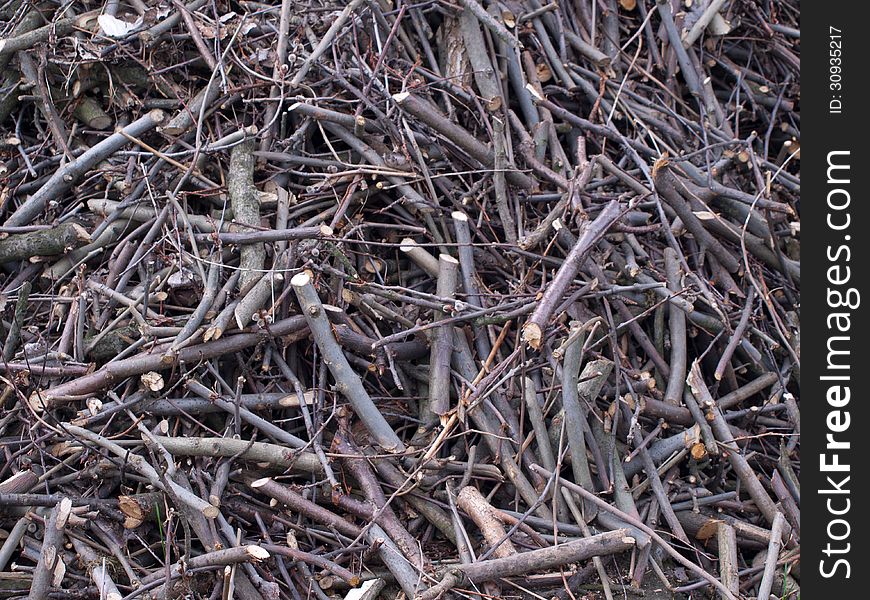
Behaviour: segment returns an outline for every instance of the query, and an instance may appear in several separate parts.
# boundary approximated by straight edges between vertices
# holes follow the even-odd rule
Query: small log
[[[92,241],[90,235],[81,225],[74,223],[65,223],[54,228],[21,234],[12,234],[0,241],[0,262],[6,262],[27,259],[39,256],[53,256],[64,254],[70,250],[78,248]]]

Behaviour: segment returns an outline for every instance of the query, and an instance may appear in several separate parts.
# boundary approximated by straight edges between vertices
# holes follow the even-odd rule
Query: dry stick
[[[442,114],[438,108],[429,102],[406,92],[393,95],[393,100],[404,110],[448,139],[486,167],[493,168],[495,163],[494,151],[486,146],[477,138]],[[532,190],[535,186],[533,180],[523,173],[513,170],[508,170],[505,175],[508,182],[525,190]]]
[[[570,200],[570,194],[565,193],[559,201],[554,205],[552,210],[544,217],[533,231],[529,232],[519,240],[518,244],[521,249],[527,250],[536,246],[545,240],[556,223],[566,211]]]
[[[542,18],[537,16],[536,18],[531,19],[533,29],[536,33],[543,54],[547,59],[552,72],[561,83],[564,88],[569,89],[574,88],[575,84],[563,61],[553,43]],[[549,132],[547,134],[552,145],[551,150],[558,154],[564,154],[561,150],[561,146],[556,138],[551,136]],[[539,84],[538,78],[529,77],[530,81],[530,86]],[[548,114],[545,119],[547,128],[552,120]]]
[[[38,68],[30,51],[21,51],[18,55],[19,69],[23,77],[27,81],[35,83],[35,93],[38,100],[37,106],[42,113],[47,123],[49,131],[54,139],[55,144],[63,153],[66,158],[73,158],[73,154],[67,142],[71,137],[69,131],[60,117],[51,96],[52,94],[46,82],[45,65],[41,60]]]
[[[287,486],[274,481],[268,477],[252,481],[248,484],[252,489],[257,490],[284,504],[293,511],[302,514],[308,518],[334,529],[345,535],[356,537],[361,533],[362,529],[344,518],[306,499]]]
[[[595,492],[595,488],[592,478],[587,456],[587,449],[583,424],[587,417],[586,412],[581,405],[578,388],[582,358],[582,350],[586,335],[576,335],[565,350],[562,373],[562,403],[566,421],[568,425],[566,429],[568,444],[571,454],[572,471],[576,482],[591,492]],[[584,502],[584,516],[588,519],[593,518],[597,512],[593,507]],[[571,331],[585,330],[584,325],[576,321],[571,323]]]
[[[0,495],[22,493],[27,493],[40,483],[41,479],[34,471],[27,469],[19,472],[0,483]],[[63,497],[57,497],[59,501]]]
[[[520,143],[518,148],[524,159],[528,167],[543,179],[549,182],[564,191],[570,191],[570,183],[565,177],[549,168],[536,158],[534,149],[536,144],[533,139],[525,129],[519,118],[510,108],[508,111],[508,117],[512,126],[520,136]]]
[[[211,515],[221,518],[217,505],[209,503],[211,507],[208,512],[197,508],[193,503],[186,499],[179,496],[176,490],[180,489],[192,494],[192,487],[186,474],[177,470],[176,462],[172,455],[156,440],[154,435],[141,421],[137,422],[136,417],[128,408],[126,412],[139,431],[146,448],[154,455],[160,454],[166,464],[165,469],[162,468],[159,474],[165,490],[187,524],[204,540],[209,539],[211,535],[211,529],[205,517]],[[169,423],[163,420],[154,431],[165,434],[169,430]],[[204,496],[207,491],[201,486]],[[194,496],[198,503],[199,497]],[[187,509],[193,507],[193,511]]]
[[[72,510],[72,503],[69,498],[63,498],[52,510],[48,519],[45,524],[44,535],[38,562],[34,570],[28,600],[42,600],[48,597],[49,588],[56,586],[63,577],[65,570],[60,553],[63,548],[64,530]]]
[[[516,549],[507,535],[498,514],[476,487],[467,486],[460,490],[456,500],[457,506],[465,512],[477,526],[490,548],[494,548],[493,553],[494,558],[504,558],[516,554]]]
[[[221,94],[220,86],[210,80],[203,89],[198,92],[190,102],[185,106],[163,126],[158,129],[161,133],[171,136],[180,136],[189,130],[204,111],[216,101]]]
[[[293,87],[297,87],[301,84],[310,69],[326,51],[333,47],[336,36],[345,23],[360,4],[362,4],[362,0],[352,0],[335,19],[330,27],[300,67],[289,84]]]
[[[664,396],[665,402],[676,406],[680,405],[684,387],[687,365],[686,313],[673,305],[668,304],[668,313],[670,340],[670,372]],[[679,293],[682,289],[680,266],[676,251],[672,248],[666,247],[663,252],[664,256],[664,263],[668,289],[673,294]]]
[[[656,157],[657,153],[648,147],[637,141],[626,138],[618,131],[607,126],[596,124],[589,121],[548,100],[533,93],[532,95],[536,105],[543,107],[550,111],[553,115],[566,121],[591,134],[602,137],[620,145],[625,144],[642,156],[649,158]]]
[[[372,165],[387,168],[385,160],[381,155],[343,126],[328,122],[323,124],[324,128],[341,140]],[[425,198],[412,186],[408,184],[406,176],[400,176],[386,175],[385,180],[403,194],[403,198],[415,209],[425,214],[433,212],[432,203]],[[377,186],[384,185],[378,182]]]
[[[560,267],[549,286],[544,292],[534,311],[523,328],[523,340],[533,348],[539,349],[543,341],[543,334],[556,308],[562,301],[564,294],[582,267],[593,247],[597,242],[619,218],[621,211],[619,202],[615,200],[610,202],[592,222],[587,223],[577,242]]]
[[[757,393],[769,387],[775,383],[779,382],[779,377],[777,373],[769,372],[756,378],[740,388],[729,393],[719,399],[718,404],[720,410],[726,410],[739,404],[744,400]]]
[[[99,163],[111,156],[129,142],[127,136],[138,137],[153,129],[163,121],[165,116],[161,110],[153,110],[125,127],[121,132],[117,132],[99,142],[81,155],[55,171],[50,178],[5,221],[4,226],[18,226],[30,223],[42,212],[49,201],[58,199],[82,177]]]
[[[390,485],[396,488],[402,499],[437,528],[448,539],[455,542],[455,533],[450,516],[427,498],[423,498],[413,493],[402,493],[402,489],[412,484],[408,477],[401,472],[396,466],[385,460],[377,460],[374,465],[380,476]]]
[[[236,323],[240,329],[244,328],[248,323],[256,317],[259,322],[258,311],[265,306],[269,306],[277,291],[281,290],[284,277],[280,272],[272,272],[263,274],[256,273],[257,281],[240,299],[233,312]],[[246,271],[242,271],[241,281]]]
[[[134,315],[139,313],[137,308],[146,296],[144,291],[134,299],[129,298],[128,296],[112,289],[105,285],[91,279],[86,282],[87,287],[92,290],[130,308],[134,309]],[[151,319],[157,319],[161,317],[157,312],[151,309],[146,309],[145,316]],[[140,318],[140,323],[144,323]]]
[[[181,15],[182,19],[191,38],[200,55],[207,65],[210,71],[215,72],[219,67],[215,58],[207,46],[200,30],[190,11],[178,0],[172,0],[177,10]]]
[[[275,83],[271,86],[269,96],[273,101],[269,103],[263,116],[263,122],[268,126],[261,137],[259,147],[260,151],[269,151],[278,124],[275,118],[278,111],[282,109],[283,102],[275,101],[283,98],[283,86],[276,82],[283,82],[284,77],[291,67],[287,65],[288,41],[290,30],[290,21],[291,13],[295,8],[294,0],[282,0],[278,28],[278,38],[275,47],[275,59],[272,72],[272,79]]]
[[[741,452],[722,413],[720,408],[713,399],[703,380],[697,359],[691,367],[687,382],[693,393],[699,400],[699,404],[706,409],[713,418],[711,424],[713,432],[720,443],[727,448],[728,459],[737,475],[760,511],[769,524],[773,524],[775,519],[779,512],[776,506],[760,482],[755,472]]]
[[[668,160],[663,158],[656,161],[653,167],[652,175],[656,190],[660,196],[674,211],[681,220],[687,229],[695,238],[700,247],[714,255],[729,273],[735,273],[740,269],[740,264],[736,257],[722,246],[720,242],[710,234],[693,211],[688,201],[681,195],[677,181],[668,164]]]
[[[112,579],[107,564],[107,559],[98,555],[90,546],[77,537],[72,537],[72,543],[78,555],[80,560],[86,567],[94,584],[99,592],[101,600],[121,600],[122,596],[116,585]]]
[[[177,335],[167,351],[169,363],[175,360],[173,356],[182,348],[191,343],[194,338],[194,334],[211,308],[217,295],[221,268],[218,257],[213,255],[201,300],[196,309],[187,321],[182,329]]]
[[[534,382],[527,377],[524,380],[524,396],[525,404],[528,416],[533,428],[534,435],[538,448],[538,453],[545,468],[552,471],[556,469],[556,463],[549,437],[544,417],[543,411],[537,399],[537,393]]]
[[[295,112],[311,118],[315,120],[335,123],[344,126],[346,129],[358,131],[361,127],[364,131],[371,133],[383,133],[385,129],[375,120],[367,119],[362,116],[331,110],[327,108],[306,102],[296,102],[287,108],[288,113]]]
[[[603,22],[602,42],[605,54],[613,58],[614,63],[618,63],[620,59],[620,39],[619,8],[616,0],[606,0],[598,5],[602,8],[602,14],[600,18]]]
[[[694,44],[714,18],[718,15],[718,11],[722,8],[726,0],[712,0],[704,11],[689,31],[684,34],[682,38],[682,44],[684,48],[689,48]]]
[[[383,529],[375,523],[371,523],[366,533],[366,539],[370,545],[378,548],[378,555],[382,562],[393,575],[407,598],[416,598],[420,583],[420,577],[416,569],[402,554]]]
[[[771,538],[771,531],[722,513],[717,513],[716,516],[711,516],[691,510],[684,510],[676,513],[679,520],[687,532],[702,541],[710,538],[717,530],[718,523],[723,522],[731,526],[742,540],[752,541],[760,545],[769,545]]]
[[[477,280],[477,276],[468,216],[462,211],[454,211],[451,215],[454,224],[457,246],[457,251],[464,290],[467,302],[474,307],[483,308],[484,303]],[[472,322],[472,327],[476,349],[481,357],[489,356],[491,349],[490,340],[484,328]]]
[[[481,31],[477,20],[471,10],[465,9],[459,17],[460,29],[467,56],[471,66],[476,84],[487,110],[492,111],[497,111],[505,104],[502,95],[502,88],[492,64],[485,39]]]
[[[295,561],[300,561],[320,568],[326,570],[340,578],[353,587],[360,585],[361,581],[359,577],[338,564],[323,557],[296,549],[284,546],[279,546],[271,544],[262,544],[261,548],[271,553],[288,557]]]
[[[723,583],[733,594],[738,595],[740,586],[739,581],[738,569],[739,565],[738,560],[738,547],[735,529],[730,525],[721,521],[717,526],[717,535],[720,577]]]
[[[517,554],[504,558],[498,558],[454,567],[471,582],[478,583],[560,567],[592,558],[618,553],[634,547],[635,541],[627,528],[608,532],[550,547]]]
[[[51,256],[63,254],[72,249],[78,248],[92,241],[89,233],[80,225],[76,223],[65,223],[49,229],[25,233],[13,234],[0,241],[0,262],[15,261],[40,256]]]
[[[584,41],[582,37],[572,31],[564,30],[565,41],[581,55],[588,59],[597,67],[603,70],[607,69],[611,62],[611,58],[596,48]]]
[[[429,372],[429,411],[439,417],[443,417],[451,410],[450,401],[451,379],[450,367],[453,345],[453,325],[438,326],[432,333]],[[455,293],[459,264],[457,260],[448,254],[441,254],[438,259],[439,271],[436,290],[438,296],[444,298],[453,298]],[[447,315],[442,311],[434,311],[433,322],[441,321]],[[424,421],[429,417],[421,415]]]
[[[655,465],[648,449],[641,448],[640,453],[644,468],[656,499],[674,536],[689,545],[688,538],[673,510],[665,489]]]
[[[0,572],[4,571],[9,561],[18,550],[18,546],[32,521],[29,515],[20,518],[10,530],[7,537],[0,548]]]
[[[28,300],[31,290],[32,284],[26,280],[19,290],[11,324],[4,343],[2,353],[3,362],[5,363],[13,358],[21,337],[21,329],[24,322],[25,312],[28,306]]]
[[[309,452],[300,452],[282,445],[260,442],[253,442],[243,439],[208,437],[200,437],[182,438],[162,436],[154,436],[155,440],[173,456],[233,457],[238,459],[264,463],[301,473],[322,475],[322,467],[316,456]]]
[[[325,237],[331,237],[334,233],[331,227],[324,225],[317,226],[275,229],[267,229],[245,232],[200,233],[195,235],[197,240],[208,241],[216,238],[225,244],[241,245],[270,243],[309,239],[317,239]]]
[[[578,393],[580,400],[588,407],[593,406],[609,376],[614,366],[613,362],[607,359],[598,359],[590,362],[585,366],[579,376]],[[580,423],[584,430],[585,441],[597,466],[601,483],[608,490],[612,485],[608,476],[610,469],[605,462],[590,425],[590,421],[587,416]],[[584,325],[589,325],[589,321]]]
[[[152,241],[154,236],[153,232],[160,232],[163,226],[163,222],[168,214],[168,206],[159,213],[155,212],[154,208],[149,204],[125,206],[120,202],[102,199],[94,199],[87,202],[88,209],[97,214],[113,217],[118,220],[127,220],[139,222],[148,222],[157,217],[156,221],[143,243],[150,244],[149,237]],[[204,215],[185,214],[184,218],[197,229],[204,232],[212,232],[219,228],[222,232],[230,229],[230,224],[218,221]],[[182,227],[181,217],[179,216],[171,221],[175,227]],[[148,249],[147,245],[140,250],[144,252]]]
[[[208,388],[197,381],[189,380],[184,385],[191,391],[219,407],[228,413],[233,414],[237,409],[240,418],[266,435],[293,448],[300,449],[308,447],[308,443],[269,421],[255,414],[247,408],[229,401],[221,397]]]
[[[465,6],[480,22],[488,28],[501,40],[513,49],[517,49],[521,48],[520,42],[507,30],[503,24],[490,14],[483,7],[477,0],[460,0],[461,4]]]
[[[723,375],[734,352],[740,343],[747,328],[752,311],[755,298],[755,286],[750,286],[739,322],[732,334],[726,347],[722,354],[714,372],[714,377],[717,381],[721,380]]]
[[[75,17],[67,17],[13,37],[8,38],[0,41],[0,59],[7,60],[7,56],[22,50],[27,50],[38,44],[46,41],[53,36],[62,37],[72,32],[78,23],[83,23],[94,16],[95,12],[89,12]]]
[[[224,496],[225,491],[229,481],[230,472],[233,467],[233,460],[225,460],[220,462],[213,477],[213,481],[209,491],[208,498],[209,502],[216,507],[221,508],[221,500]]]
[[[179,416],[196,415],[223,412],[225,409],[209,401],[194,397],[156,399],[141,394],[131,397],[121,404],[105,403],[98,414],[92,415],[89,409],[79,411],[79,418],[74,420],[73,424],[82,426],[102,421],[121,410],[131,408],[157,416]],[[295,395],[283,393],[243,394],[239,398],[240,406],[251,411],[270,410],[279,410],[285,408],[300,408],[300,401],[307,405],[313,403],[313,392],[305,394],[301,400]]]
[[[268,559],[270,555],[268,551],[258,545],[245,545],[216,550],[195,556],[186,558],[184,562],[175,563],[167,567],[171,578],[181,574],[187,569],[192,569],[210,566],[232,565],[252,561],[260,561]],[[142,579],[142,584],[145,585],[165,579],[166,571],[156,571]]]
[[[127,378],[148,372],[167,368],[166,363],[162,362],[162,353],[148,352],[130,358],[110,362],[95,372],[58,386],[45,390],[37,390],[30,397],[28,401],[31,407],[37,411],[52,407],[73,397],[86,395],[110,386]],[[178,352],[177,363],[198,362],[225,355],[235,353],[255,345],[263,340],[263,333],[241,333],[217,340],[185,348]],[[305,330],[305,319],[301,316],[297,315],[270,325],[268,331],[273,336],[301,335]]]
[[[336,389],[349,400],[355,411],[375,440],[385,449],[392,452],[403,452],[406,448],[367,393],[358,375],[353,370],[334,336],[320,300],[308,274],[303,272],[294,276],[291,281],[312,335],[326,363],[336,382]]]
[[[692,571],[724,593],[726,600],[738,600],[721,582],[708,573],[704,569],[685,558],[652,529],[647,526],[642,522],[614,507],[572,482],[560,477],[559,482],[573,492],[595,504],[605,511],[615,515],[629,524],[639,529],[648,535],[668,553],[675,560]],[[538,465],[532,465],[531,468],[546,477],[553,477],[553,473],[547,471]]]
[[[7,68],[14,52],[24,48],[21,48],[7,52],[3,51],[9,41],[30,33],[43,23],[43,16],[39,10],[27,10],[25,14],[19,19],[6,39],[0,42],[0,72],[4,73],[4,77],[0,85],[6,92],[0,102],[0,122],[4,121],[19,105],[19,98],[16,88],[21,84],[21,73]],[[52,32],[51,25],[48,32]]]
[[[670,3],[666,0],[657,0],[660,18],[668,39],[677,59],[684,80],[691,94],[695,96],[698,102],[703,105],[704,100],[704,96],[699,77],[699,73],[695,70],[694,66],[681,42],[679,34],[676,28]]]
[[[703,409],[698,403],[702,400],[695,395],[693,390],[683,389],[683,398],[686,406],[699,429],[700,435],[703,442],[706,453],[713,456],[717,456],[720,454],[718,445],[715,436],[705,415]]]
[[[757,596],[759,600],[769,600],[774,579],[782,541],[782,535],[786,525],[785,518],[782,513],[777,512],[773,521],[771,529],[771,537],[767,552],[763,577],[759,585],[759,590]]]
[[[493,182],[497,208],[508,244],[517,244],[517,228],[511,207],[506,184],[506,170],[509,166],[505,146],[505,129],[503,120],[496,118],[492,120],[494,145],[494,163]]]
[[[537,506],[535,512],[539,517],[552,520],[552,512],[542,503],[538,502],[539,495],[520,468],[510,452],[506,452],[501,446],[498,433],[500,429],[498,422],[492,417],[491,412],[478,405],[468,411],[468,415],[479,429],[485,432],[484,438],[493,456],[498,457],[499,463],[503,472],[514,485],[520,497],[530,506]],[[478,372],[470,349],[463,333],[455,328],[454,339],[453,368],[467,381],[476,385],[483,377],[484,369]],[[458,410],[450,418],[439,437],[447,435],[458,418]],[[432,445],[436,448],[439,444],[439,439]]]
[[[122,459],[138,473],[147,479],[154,487],[166,491],[168,486],[176,498],[208,518],[217,517],[218,509],[167,477],[163,479],[151,464],[146,461],[143,457],[129,452],[129,450],[98,434],[77,426],[64,423],[60,427],[72,436],[86,440],[114,454]],[[173,439],[157,436],[153,436],[157,442],[165,447],[162,440]]]
[[[254,230],[260,227],[260,208],[258,195],[253,179],[255,160],[253,153],[254,145],[253,140],[247,140],[231,149],[229,170],[227,174],[227,185],[230,204],[233,211],[234,222],[240,226],[242,230]],[[261,243],[241,246],[239,267],[241,274],[238,283],[238,290],[248,289],[249,283],[259,278],[265,264],[266,250]],[[250,313],[244,324],[240,322],[239,327],[242,328],[248,321]]]
[[[688,429],[681,432],[660,440],[654,443],[647,449],[651,459],[657,464],[662,462],[675,453],[688,448],[697,440],[697,432],[693,429]],[[641,461],[631,460],[633,461],[623,463],[623,470],[627,478],[631,478],[646,467]]]
[[[288,379],[293,386],[309,439],[315,454],[321,462],[325,476],[335,490],[339,484],[321,445],[321,433],[315,430],[315,425],[313,421],[305,399],[305,392],[301,382],[286,362],[278,349],[273,344],[273,359],[284,377]]]
[[[459,561],[463,564],[469,564],[474,560],[471,549],[472,545],[470,539],[457,509],[455,501],[455,491],[452,482],[448,480],[445,484],[446,492],[451,519],[454,530]],[[471,446],[469,450],[469,464],[476,456],[477,446]]]
[[[783,511],[789,523],[793,530],[795,537],[800,538],[800,510],[795,499],[781,474],[780,470],[784,470],[782,463],[784,459],[780,458],[780,469],[776,470],[771,479],[771,486],[780,502]],[[789,451],[784,440],[781,440],[780,448],[781,456],[788,456]]]
[[[203,334],[203,341],[208,342],[220,339],[227,330],[231,328],[234,321],[235,310],[241,302],[241,298],[237,298],[224,306]],[[235,286],[235,282],[233,282],[233,289]]]

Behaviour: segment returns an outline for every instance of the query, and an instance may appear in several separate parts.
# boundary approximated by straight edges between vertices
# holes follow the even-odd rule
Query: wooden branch
[[[255,160],[253,153],[254,145],[252,140],[248,140],[233,147],[231,152],[227,186],[235,224],[243,231],[249,231],[259,229],[261,225],[259,198],[253,179]],[[249,289],[251,282],[261,279],[266,257],[265,248],[260,244],[243,245],[240,250],[240,265],[241,275],[238,282],[238,290]],[[240,329],[248,322],[247,318],[244,324],[239,324]]]
[[[405,447],[371,399],[362,384],[359,377],[352,369],[334,336],[320,300],[309,275],[304,272],[294,276],[291,281],[303,312],[304,317],[329,369],[336,381],[336,390],[346,397],[375,440],[386,450],[394,452],[403,452]]]
[[[446,325],[437,328],[432,332],[429,373],[429,410],[441,418],[451,410],[450,396],[451,388],[451,378],[450,367],[453,345],[453,325]],[[455,293],[459,263],[455,258],[445,254],[441,254],[438,259],[439,271],[436,293],[440,298],[452,298]],[[446,314],[442,311],[437,311],[433,316],[433,322],[443,319]]]
[[[456,567],[470,582],[479,583],[560,567],[594,557],[619,553],[634,547],[635,542],[626,528],[608,532],[550,547],[512,555],[504,558],[497,558],[467,565],[460,565]]]
[[[582,267],[594,246],[614,224],[618,220],[621,210],[618,201],[611,201],[601,212],[594,221],[587,223],[575,245],[554,277],[550,285],[546,288],[534,311],[527,321],[523,328],[523,341],[535,349],[539,349],[543,341],[544,332],[556,308],[562,301],[565,293]]]
[[[51,256],[63,254],[92,241],[89,233],[80,225],[76,223],[64,223],[54,228],[32,232],[10,235],[0,241],[0,262],[6,262],[20,260],[40,256]]]
[[[466,486],[460,490],[457,496],[457,506],[465,512],[477,526],[483,535],[489,548],[492,549],[492,555],[496,558],[504,558],[516,554],[517,550],[507,536],[498,513],[474,486]]]
[[[34,570],[28,600],[42,600],[48,596],[49,588],[58,586],[65,574],[65,566],[61,557],[63,546],[64,530],[72,512],[72,503],[68,498],[64,498],[54,506],[45,524],[42,545],[38,562]]]
[[[444,136],[486,167],[493,168],[495,163],[494,152],[460,126],[452,122],[442,114],[440,110],[429,102],[407,92],[402,92],[393,96],[393,100],[404,110]],[[527,176],[519,171],[508,171],[505,176],[511,184],[526,190],[534,189],[534,182]]]
[[[53,175],[31,196],[10,215],[4,223],[7,227],[23,225],[33,222],[49,201],[58,199],[91,169],[129,143],[129,137],[138,137],[158,126],[166,118],[161,110],[153,110],[95,145],[84,153],[55,171]]]
[[[129,358],[111,362],[93,373],[47,390],[38,390],[31,395],[28,401],[31,407],[38,412],[62,403],[76,397],[89,394],[109,386],[116,381],[169,367],[163,360],[162,353],[145,353]],[[260,342],[263,338],[262,333],[240,333],[225,338],[181,349],[176,356],[176,363],[196,362],[241,351]],[[300,335],[305,331],[305,320],[299,315],[270,325],[269,331],[273,336]]]
[[[725,420],[720,408],[712,398],[704,382],[697,359],[692,366],[687,381],[694,395],[699,398],[699,402],[708,412],[712,416],[711,427],[718,441],[728,449],[727,456],[734,470],[768,523],[772,524],[779,512],[775,504],[766,491],[734,440],[733,435]]]

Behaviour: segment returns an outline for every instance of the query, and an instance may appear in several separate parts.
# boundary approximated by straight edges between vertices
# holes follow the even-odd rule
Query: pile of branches
[[[63,600],[166,598],[265,600],[316,598],[609,598],[635,593],[653,597],[785,598],[799,595],[799,43],[797,1],[737,0],[653,1],[334,0],[119,0],[67,2],[10,0],[0,4],[0,296],[4,301],[0,327],[0,597]]]

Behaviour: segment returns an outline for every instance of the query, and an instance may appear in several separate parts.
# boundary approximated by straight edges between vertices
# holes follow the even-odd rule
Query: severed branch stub
[[[232,148],[228,177],[228,192],[236,226],[239,231],[249,231],[260,228],[260,208],[258,196],[253,179],[255,160],[253,153],[254,144],[252,140],[248,140]],[[240,248],[240,265],[241,275],[238,282],[240,292],[249,289],[252,282],[258,280],[264,267],[266,255],[265,248],[262,244],[246,244]]]

